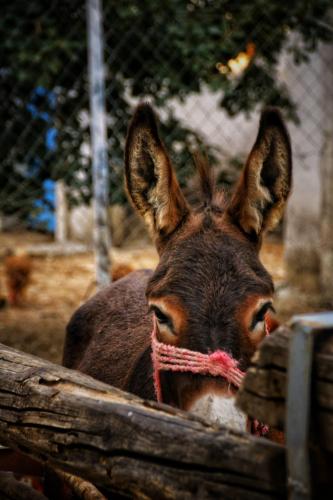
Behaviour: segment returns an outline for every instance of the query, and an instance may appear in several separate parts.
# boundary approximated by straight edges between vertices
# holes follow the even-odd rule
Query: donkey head
[[[180,188],[166,150],[159,136],[156,118],[150,106],[144,103],[137,108],[128,132],[125,160],[127,190],[134,205],[149,227],[161,258],[147,289],[147,301],[156,318],[158,339],[162,342],[206,354],[221,349],[238,361],[240,370],[246,370],[252,355],[265,334],[264,317],[272,307],[273,285],[271,278],[259,260],[259,250],[264,233],[274,227],[281,218],[291,186],[291,148],[288,133],[278,110],[270,109],[263,112],[257,137],[233,196],[227,201],[222,192],[217,192],[208,169],[201,161],[198,166],[201,180],[202,204],[195,208],[189,206]],[[234,404],[234,389],[223,378],[165,371],[160,373],[163,401],[181,408],[204,414],[209,418],[238,427],[245,426],[245,417],[236,410]]]

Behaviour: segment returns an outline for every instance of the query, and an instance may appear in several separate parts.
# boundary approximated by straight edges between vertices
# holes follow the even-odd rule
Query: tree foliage
[[[122,201],[121,180],[124,139],[133,101],[146,97],[161,110],[163,132],[178,168],[183,184],[188,172],[188,151],[204,142],[198,133],[180,123],[174,115],[172,101],[183,100],[207,87],[218,95],[220,104],[230,115],[249,113],[258,105],[276,105],[282,107],[290,118],[297,119],[297,111],[287,91],[276,77],[279,57],[283,49],[290,51],[297,63],[305,61],[320,41],[330,41],[331,35],[324,22],[332,0],[291,0],[287,3],[276,0],[174,0],[162,1],[104,0],[104,19],[106,67],[106,89],[112,201]],[[59,0],[47,3],[40,0],[7,3],[0,20],[2,55],[0,65],[0,102],[3,127],[0,137],[0,184],[2,191],[1,211],[12,212],[25,205],[28,211],[32,199],[41,195],[41,181],[46,178],[65,178],[74,201],[89,201],[91,180],[90,162],[85,145],[89,142],[86,21],[84,2]],[[254,50],[249,64],[238,77],[234,77],[227,63],[246,50],[250,43]],[[49,146],[51,131],[56,147]],[[214,158],[214,151],[208,148],[208,153]]]

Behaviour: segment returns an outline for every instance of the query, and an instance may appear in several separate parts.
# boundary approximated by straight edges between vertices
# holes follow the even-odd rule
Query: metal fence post
[[[288,380],[286,414],[286,441],[287,451],[289,500],[309,500],[313,497],[311,471],[310,440],[310,431],[312,383],[312,371],[315,340],[319,334],[326,334],[328,330],[333,331],[333,312],[325,312],[294,316],[290,322],[293,333],[290,339],[288,366]]]
[[[55,239],[58,243],[63,244],[67,243],[68,237],[68,209],[66,193],[66,186],[64,180],[60,180],[55,183],[56,203],[55,211],[56,213],[56,220]]]
[[[93,188],[94,226],[94,232],[96,267],[96,280],[98,288],[108,285],[110,282],[110,266],[109,249],[111,245],[111,237],[108,222],[108,202],[109,186],[107,152],[107,140],[105,106],[104,73],[103,48],[103,38],[101,4],[100,0],[87,0],[88,59],[89,65],[90,100],[91,119],[90,123],[92,150]]]
[[[286,414],[286,436],[288,471],[288,487],[290,500],[310,500],[311,496],[311,476],[309,446],[310,412],[311,408],[311,383],[313,348],[313,332],[310,326],[300,322],[294,324],[294,334],[290,340],[288,368],[288,382]]]

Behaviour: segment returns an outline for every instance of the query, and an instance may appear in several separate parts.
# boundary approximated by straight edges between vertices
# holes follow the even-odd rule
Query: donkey
[[[245,416],[236,409],[234,398],[239,380],[236,373],[245,372],[257,347],[266,334],[265,324],[272,305],[274,288],[271,277],[260,261],[259,252],[264,234],[280,221],[291,187],[292,158],[289,136],[279,111],[269,108],[262,113],[257,137],[233,195],[229,199],[216,189],[208,168],[201,160],[198,165],[201,188],[200,205],[191,207],[182,193],[169,157],[159,135],[157,118],[149,104],[140,104],[136,110],[128,131],[125,156],[125,183],[131,201],[148,226],[156,244],[160,259],[156,270],[142,270],[133,272],[99,292],[75,312],[68,325],[63,360],[65,366],[79,370],[105,382],[144,398],[160,400],[181,409],[194,412],[225,425],[244,430],[247,424]],[[193,356],[186,365],[212,359],[211,353],[220,354],[236,376],[228,378],[228,369],[217,371],[186,368],[183,364],[177,365],[177,356]],[[153,345],[164,352],[164,363],[152,356],[151,332],[153,331]]]

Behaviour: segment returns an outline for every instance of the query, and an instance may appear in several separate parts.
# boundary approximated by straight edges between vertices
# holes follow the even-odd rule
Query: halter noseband
[[[238,362],[224,351],[218,350],[210,354],[206,354],[166,344],[157,340],[157,322],[154,315],[153,322],[153,329],[151,339],[154,382],[155,390],[158,402],[162,402],[162,398],[159,371],[190,372],[196,374],[219,376],[224,378],[230,383],[239,388],[245,373],[237,368]]]
[[[238,368],[238,361],[233,358],[224,351],[218,350],[210,354],[205,354],[187,349],[178,347],[160,342],[157,338],[157,320],[153,315],[153,328],[151,336],[152,357],[154,385],[157,401],[162,403],[162,393],[160,379],[160,371],[187,372],[204,375],[219,376],[225,379],[231,384],[238,388],[246,374]],[[254,435],[265,435],[268,431],[268,427],[254,419],[252,427]],[[269,335],[269,320],[265,319],[265,334]]]

